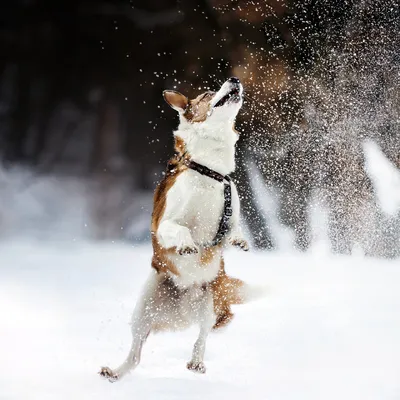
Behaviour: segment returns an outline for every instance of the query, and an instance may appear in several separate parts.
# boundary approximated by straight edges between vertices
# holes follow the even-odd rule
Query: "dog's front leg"
[[[228,236],[228,241],[231,246],[237,247],[245,251],[249,251],[249,246],[243,235],[242,230],[240,224],[240,201],[236,187],[232,182],[232,206],[233,210],[231,218],[231,230]]]
[[[132,343],[131,348],[126,359],[118,368],[112,369],[108,367],[102,367],[99,373],[103,377],[107,378],[110,382],[114,382],[118,380],[131,370],[137,367],[140,362],[142,348],[146,340],[149,335],[154,321],[157,316],[157,311],[154,306],[154,301],[158,284],[156,276],[153,272],[146,284],[144,292],[141,298],[138,302],[134,311],[132,319]]]
[[[213,303],[213,299],[211,290],[207,288],[202,302],[201,302],[199,311],[200,323],[200,330],[198,338],[195,343],[193,349],[191,361],[187,363],[187,368],[192,371],[199,373],[205,373],[206,369],[204,363],[204,357],[206,346],[206,341],[209,334],[216,321],[216,317],[214,312]]]
[[[190,231],[187,227],[183,226],[172,220],[168,219],[161,222],[158,229],[157,234],[161,245],[165,248],[176,248],[176,252],[180,254],[191,254],[198,253],[198,248],[195,244],[191,235]]]

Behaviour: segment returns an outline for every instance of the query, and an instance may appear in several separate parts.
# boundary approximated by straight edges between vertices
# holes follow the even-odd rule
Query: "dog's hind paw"
[[[187,363],[187,369],[188,369],[196,373],[200,373],[203,374],[206,372],[206,368],[203,362],[200,362],[196,363],[191,361]]]
[[[119,375],[111,370],[109,367],[101,367],[100,371],[98,372],[100,376],[101,376],[107,379],[112,383],[117,381],[119,379]]]

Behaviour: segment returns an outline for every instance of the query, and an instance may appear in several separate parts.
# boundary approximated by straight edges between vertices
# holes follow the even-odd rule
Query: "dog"
[[[225,82],[217,92],[208,91],[191,100],[179,92],[168,90],[163,92],[165,101],[179,113],[179,127],[174,133],[175,143],[175,154],[169,162],[163,179],[155,190],[151,230],[153,250],[152,270],[132,317],[132,345],[126,360],[116,369],[102,367],[99,374],[114,383],[139,364],[143,345],[151,332],[183,329],[197,322],[201,328],[193,349],[192,358],[186,365],[189,370],[205,374],[204,356],[207,337],[212,330],[226,325],[233,317],[230,305],[243,303],[247,299],[246,291],[248,287],[241,280],[229,277],[224,269],[223,250],[229,244],[248,252],[249,247],[240,227],[240,203],[236,187],[229,177],[235,168],[235,144],[240,134],[234,129],[235,119],[242,105],[243,88],[238,78],[232,77]]]

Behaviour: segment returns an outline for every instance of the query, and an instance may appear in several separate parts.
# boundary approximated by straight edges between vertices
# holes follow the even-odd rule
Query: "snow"
[[[364,152],[367,158],[366,167],[371,178],[381,207],[388,215],[394,216],[400,211],[400,171],[385,156],[382,151],[376,143],[372,141],[367,141],[364,145]]]
[[[112,384],[96,375],[101,365],[116,366],[125,358],[130,344],[129,320],[136,298],[150,268],[151,249],[148,245],[134,247],[120,243],[45,243],[21,241],[0,243],[0,358],[3,366],[0,376],[0,400],[91,399],[250,399],[293,400],[398,399],[400,395],[400,270],[398,261],[368,259],[360,256],[347,257],[331,255],[316,246],[306,254],[290,252],[272,253],[228,251],[226,256],[227,272],[254,284],[266,284],[270,290],[265,298],[235,308],[236,317],[229,327],[210,336],[206,356],[207,374],[201,377],[185,369],[198,330],[194,327],[187,331],[151,336],[144,349],[141,365],[132,373],[119,382]]]

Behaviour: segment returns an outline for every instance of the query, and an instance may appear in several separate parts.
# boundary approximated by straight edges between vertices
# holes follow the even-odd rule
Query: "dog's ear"
[[[174,109],[180,113],[183,113],[186,109],[187,106],[189,102],[188,98],[182,94],[176,91],[170,90],[167,90],[163,91],[163,96],[166,102]]]

